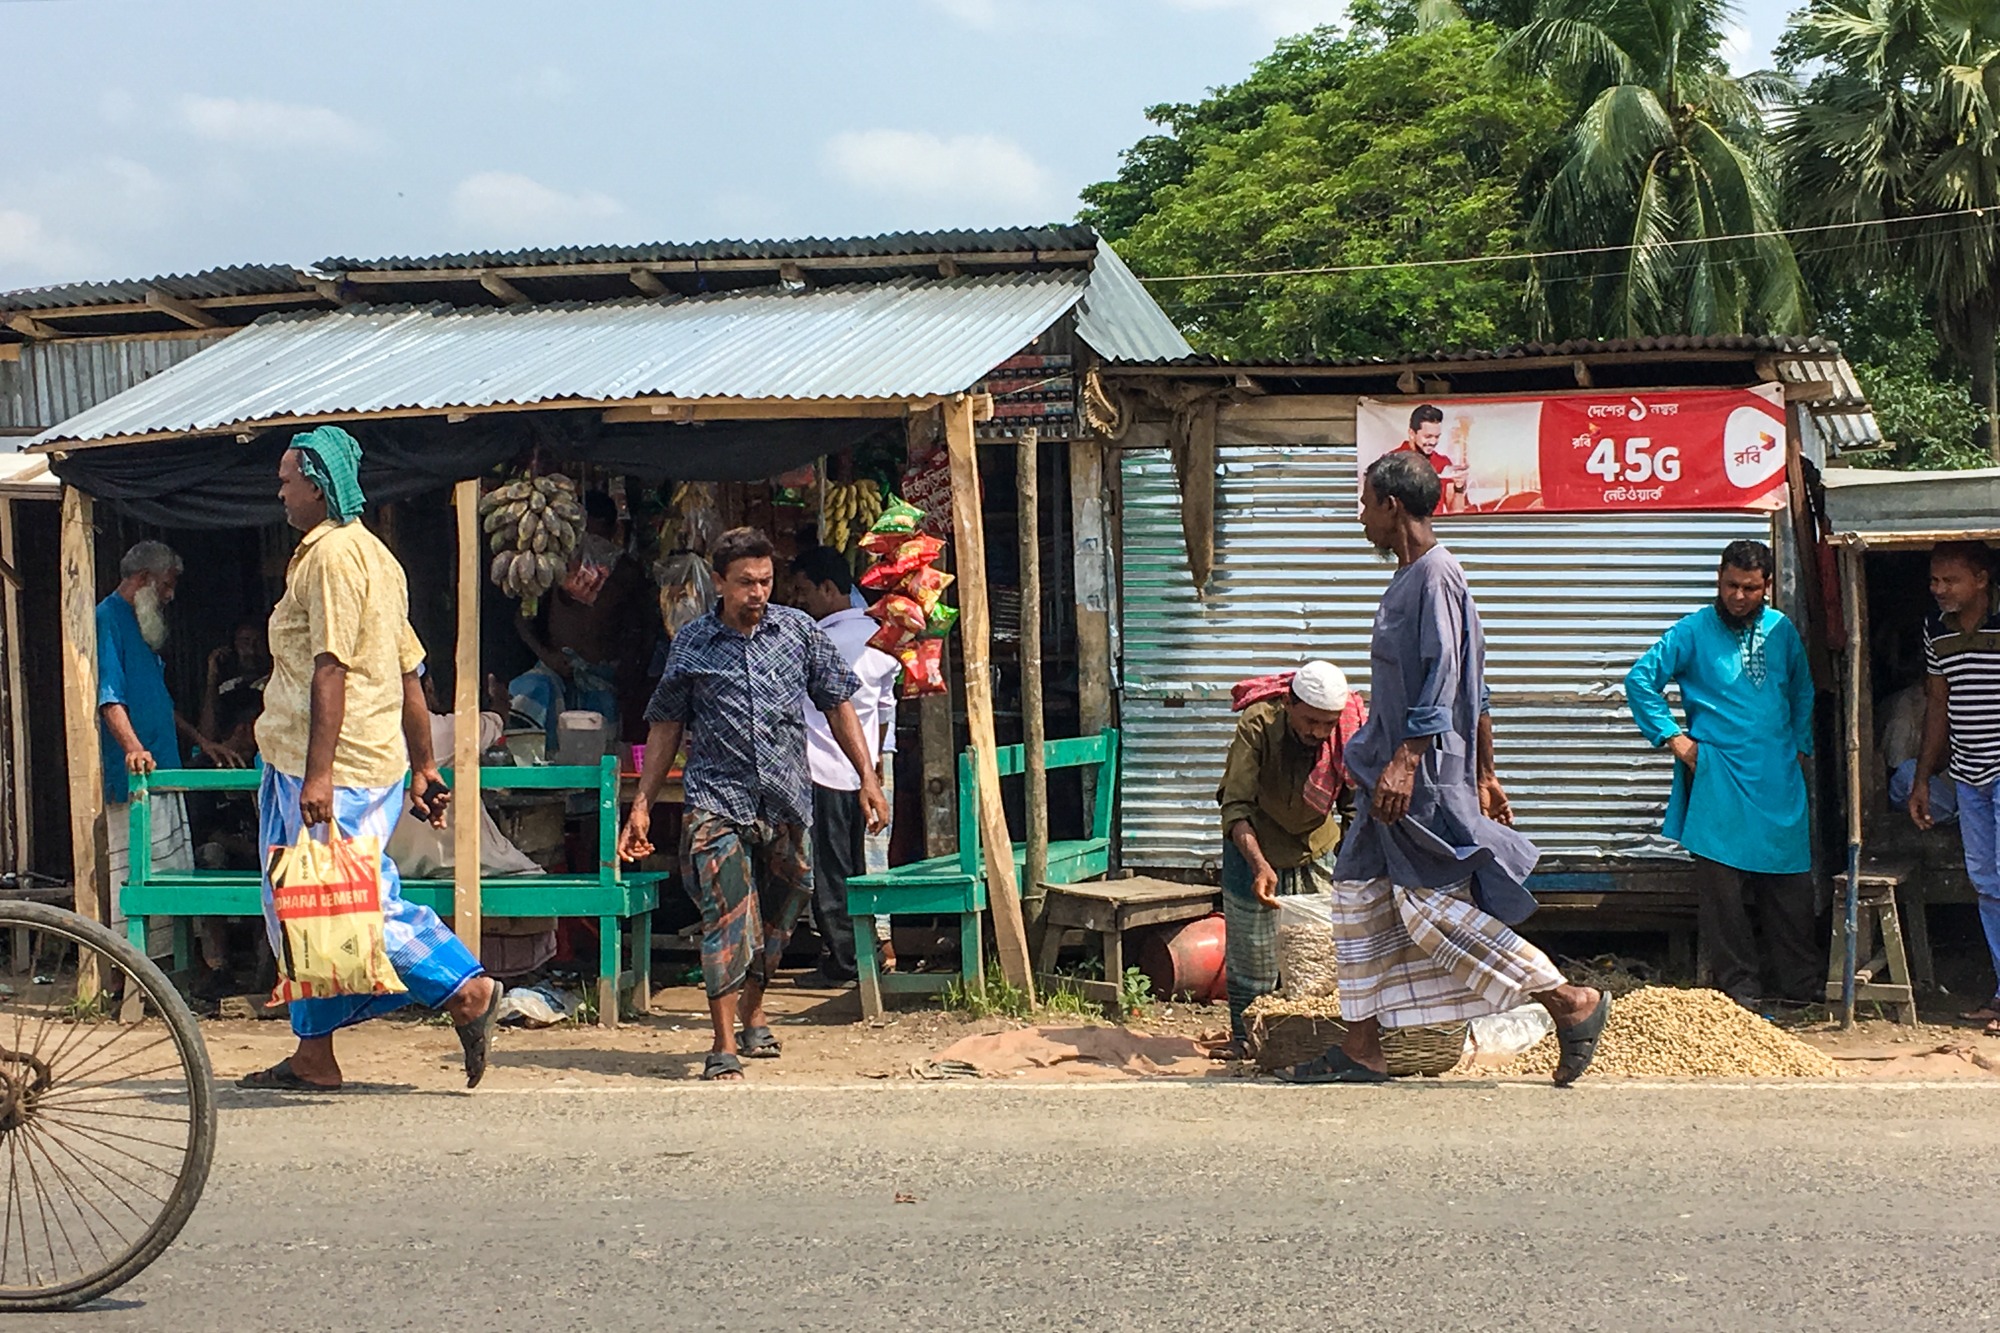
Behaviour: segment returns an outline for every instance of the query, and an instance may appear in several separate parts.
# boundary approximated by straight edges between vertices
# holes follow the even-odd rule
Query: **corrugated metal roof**
[[[1985,535],[2000,530],[2000,467],[1957,471],[1899,471],[1834,467],[1823,471],[1828,517],[1836,534],[1868,540],[1901,534],[1949,539],[1959,535]]]
[[[1395,357],[1233,359],[1198,353],[1146,363],[1151,365],[1226,369],[1285,368],[1301,370],[1363,368],[1395,369],[1410,365],[1551,358],[1650,351],[1727,351],[1839,356],[1842,352],[1836,342],[1815,336],[1765,335],[1669,335],[1639,338],[1519,343],[1495,349],[1461,348],[1418,351]]]
[[[1099,242],[1088,291],[1078,309],[1077,332],[1091,348],[1110,361],[1142,361],[1190,355],[1193,348],[1108,242]]]
[[[639,265],[693,260],[846,258],[924,253],[993,253],[1040,250],[1088,250],[1098,245],[1097,233],[1088,226],[1052,227],[892,233],[850,238],[810,238],[783,240],[722,240],[692,243],[580,246],[502,251],[458,252],[426,256],[394,256],[372,259],[331,257],[316,265],[325,274],[356,272],[464,268],[468,269],[606,263]]]
[[[960,392],[1050,327],[1083,296],[1090,277],[1084,269],[1057,272],[894,282],[793,292],[768,289],[685,299],[469,309],[442,306],[373,308],[267,316],[226,341],[41,434],[32,445],[215,431],[270,420],[651,397],[775,399],[908,398]]]
[[[240,265],[212,269],[190,274],[170,274],[151,278],[80,282],[0,292],[0,311],[30,311],[143,302],[150,289],[184,300],[229,296],[284,293],[301,290],[308,285],[303,275],[289,265]]]
[[[47,429],[169,368],[230,336],[228,329],[189,337],[134,339],[100,338],[26,343],[14,359],[0,362],[0,430],[34,432]]]

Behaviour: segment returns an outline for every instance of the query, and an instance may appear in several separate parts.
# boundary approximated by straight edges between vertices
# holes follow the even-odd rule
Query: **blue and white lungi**
[[[289,1013],[294,1033],[301,1038],[323,1037],[415,1002],[440,1009],[460,988],[483,971],[477,959],[430,908],[408,902],[401,896],[399,871],[384,850],[380,867],[386,946],[392,966],[409,991],[405,993],[342,996],[291,1001]],[[283,935],[275,911],[269,873],[270,848],[295,845],[301,829],[300,800],[303,780],[265,766],[258,796],[260,844],[264,854],[263,907],[268,936],[274,955],[283,959]],[[404,784],[375,788],[334,788],[334,821],[343,836],[377,835],[385,847],[400,813]]]

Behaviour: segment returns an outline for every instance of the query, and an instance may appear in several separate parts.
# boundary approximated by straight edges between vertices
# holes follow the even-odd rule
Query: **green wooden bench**
[[[874,919],[879,916],[912,915],[958,916],[960,923],[962,984],[970,989],[984,988],[982,914],[989,904],[979,831],[972,749],[960,755],[958,781],[958,852],[848,879],[848,907],[854,922],[860,993],[864,1014],[872,1019],[883,1014],[883,994],[939,993],[955,980],[946,974],[881,974],[876,948]],[[1097,768],[1091,837],[1050,843],[1047,884],[1070,884],[1104,875],[1109,869],[1110,831],[1116,784],[1119,732],[1109,727],[1096,736],[1045,742],[1046,769]],[[1019,775],[1025,766],[1023,745],[999,748],[996,762],[1002,778]],[[1018,884],[1023,872],[1026,846],[1017,842],[1011,846]]]
[[[482,877],[479,907],[484,918],[596,917],[600,936],[599,1023],[617,1026],[621,992],[629,991],[634,1009],[643,1013],[650,1002],[651,918],[665,873],[622,871],[615,853],[619,816],[619,777],[616,758],[608,755],[599,766],[481,767],[480,779],[483,790],[596,791],[598,799],[600,861],[596,874]],[[181,770],[133,776],[130,809],[130,873],[119,899],[128,919],[128,936],[143,952],[148,920],[154,916],[174,919],[174,969],[185,973],[191,962],[188,920],[208,916],[262,916],[263,891],[260,873],[236,871],[155,871],[151,863],[150,792],[256,792],[261,776],[255,769]],[[450,918],[455,908],[452,880],[405,878],[401,882],[402,896]]]

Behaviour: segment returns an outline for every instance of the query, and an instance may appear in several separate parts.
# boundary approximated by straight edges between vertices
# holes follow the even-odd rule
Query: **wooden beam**
[[[100,898],[106,865],[103,850],[103,774],[99,732],[97,648],[95,615],[96,587],[94,504],[90,496],[66,484],[62,492],[60,551],[62,660],[75,911],[90,921],[104,921]],[[87,953],[80,961],[78,996],[95,996],[100,988],[97,956]]]
[[[33,869],[32,814],[28,796],[32,785],[27,717],[29,712],[22,655],[22,618],[18,584],[4,597],[4,635],[8,689],[12,712],[9,728],[12,786],[9,796],[13,809],[15,832],[13,841],[14,867],[19,872]],[[18,562],[15,501],[0,496],[0,560],[12,567]],[[18,969],[23,961],[17,957],[15,964]]]
[[[7,317],[7,326],[22,336],[32,340],[46,340],[62,337],[61,331],[25,313],[15,313]]]
[[[632,284],[645,295],[656,298],[667,295],[669,289],[664,282],[653,272],[643,267],[633,267],[627,275]]]
[[[1008,830],[1000,793],[990,661],[990,610],[984,547],[983,514],[971,399],[959,394],[943,404],[944,432],[949,461],[959,595],[962,616],[959,628],[964,659],[963,675],[969,746],[973,749],[978,820],[989,898],[1003,977],[1034,1001],[1034,984]]]
[[[482,695],[480,669],[480,601],[482,586],[480,491],[477,479],[456,482],[453,493],[457,524],[456,598],[457,602],[454,692],[454,780],[452,824],[453,858],[454,931],[475,957],[479,956],[482,931],[480,846],[481,810],[480,733]]]
[[[949,255],[938,257],[937,265],[939,276],[945,279],[952,279],[961,276],[962,269],[958,262]]]
[[[1098,253],[1093,249],[1055,251],[967,252],[934,252],[875,255],[798,256],[731,259],[648,261],[642,266],[654,273],[708,273],[777,272],[784,262],[809,264],[815,271],[901,268],[928,269],[947,259],[964,269],[1019,266],[1024,264],[1075,265],[1093,263]],[[346,271],[337,275],[341,281],[359,284],[408,284],[477,281],[481,273],[493,273],[506,279],[604,276],[628,276],[634,264],[626,262],[494,266],[482,269],[450,268]]]
[[[1587,389],[1594,387],[1594,382],[1590,367],[1585,361],[1579,359],[1572,362],[1572,374],[1578,388]]]
[[[784,261],[779,266],[779,277],[782,284],[803,289],[807,284],[806,274],[799,263],[792,261]]]
[[[1805,403],[1827,401],[1837,398],[1841,392],[1837,385],[1828,381],[1802,381],[1798,382],[1781,382],[1786,403]]]
[[[188,301],[178,298],[158,289],[147,289],[145,301],[147,307],[170,315],[191,327],[209,329],[219,327],[223,321]]]
[[[1104,492],[1105,448],[1094,440],[1072,441],[1069,451],[1079,698],[1079,733],[1090,737],[1112,724],[1110,640],[1110,551]],[[1084,808],[1093,809],[1096,774],[1091,768],[1084,770]]]
[[[493,271],[483,271],[478,274],[479,284],[487,291],[504,302],[510,304],[524,304],[529,303],[530,298],[506,278]]]
[[[1043,700],[1039,520],[1039,435],[1034,427],[1023,429],[1016,445],[1017,529],[1019,548],[1019,590],[1020,620],[1018,637],[1024,756],[1025,807],[1023,901],[1029,923],[1039,922],[1048,868],[1048,805],[1045,745],[1046,731]]]
[[[974,423],[984,423],[992,420],[995,412],[995,405],[993,395],[985,393],[969,395],[971,419]]]

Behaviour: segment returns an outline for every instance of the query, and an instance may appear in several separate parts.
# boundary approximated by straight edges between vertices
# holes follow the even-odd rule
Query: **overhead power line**
[[[1251,271],[1141,277],[1145,283],[1174,283],[1298,276],[1337,275],[1384,271],[1516,262],[1627,253],[1643,248],[1632,244],[1613,245],[1509,254]],[[1679,247],[1794,236],[1874,226],[1888,226],[1967,216],[1984,217],[1989,208],[1971,207],[1886,219],[1872,219],[1671,240],[1652,248],[1674,249]]]

